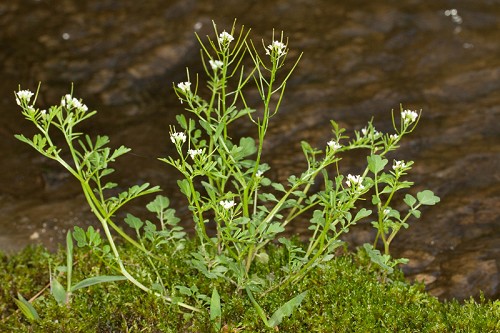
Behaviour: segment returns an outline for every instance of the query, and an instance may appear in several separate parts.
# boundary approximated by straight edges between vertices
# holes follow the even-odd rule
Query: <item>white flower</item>
[[[410,110],[405,110],[401,112],[401,116],[405,124],[410,124],[414,122],[418,117],[418,113],[414,111]]]
[[[340,149],[342,147],[341,144],[333,140],[332,140],[327,143],[327,144],[331,149],[335,151],[336,150]]]
[[[389,137],[390,139],[394,141],[398,139],[398,135],[396,134],[391,134]]]
[[[361,130],[361,131],[363,135],[363,136],[367,137],[368,136],[372,137],[370,134],[369,129],[366,127]],[[377,137],[382,134],[379,132],[374,128],[373,127],[373,138],[377,138]]]
[[[19,106],[23,102],[29,103],[30,100],[34,93],[28,90],[21,90],[16,93],[16,102]]]
[[[234,37],[230,34],[225,31],[221,32],[218,39],[219,44],[224,45],[227,43],[229,43],[234,40]]]
[[[235,207],[235,202],[232,200],[222,200],[221,202],[220,200],[220,205],[225,209],[227,210],[233,207],[234,205]]]
[[[346,184],[350,187],[356,187],[360,190],[364,190],[364,186],[362,185],[362,181],[363,181],[362,177],[359,175],[354,176],[350,174],[348,174]]]
[[[256,173],[256,177],[260,177],[258,178],[262,177],[264,172],[262,170],[258,170]]]
[[[65,107],[71,108],[73,104],[73,99],[71,95],[70,94],[66,94],[66,95],[62,97],[61,104],[64,108]]]
[[[408,165],[405,162],[401,160],[402,161],[394,160],[394,162],[392,168],[395,170],[402,169],[400,168],[404,168]]]
[[[223,62],[219,60],[209,60],[210,65],[211,67],[214,71],[220,68],[222,68],[223,64]]]
[[[194,159],[195,156],[198,155],[202,154],[202,149],[190,149],[189,148],[188,153],[191,157],[192,158]],[[183,132],[182,134],[184,134]]]
[[[185,133],[181,132],[175,132],[170,135],[170,138],[173,143],[175,143],[179,142],[184,143],[185,142],[187,138]]]
[[[455,9],[451,9],[449,10],[445,10],[444,14],[447,16],[454,16],[458,14],[458,11]]]
[[[283,43],[279,41],[273,41],[271,45],[268,45],[267,49],[266,47],[266,55],[274,55],[278,58],[286,54],[286,45]]]
[[[177,87],[183,91],[185,93],[190,91],[190,89],[191,83],[189,82],[182,82],[177,85]]]
[[[73,99],[73,106],[78,110],[82,112],[84,112],[88,111],[88,107],[80,101],[74,98]]]
[[[73,98],[70,94],[66,94],[61,100],[61,104],[63,107],[67,107],[69,109],[75,108],[80,111],[85,112],[88,110],[88,107],[79,100],[75,98]]]

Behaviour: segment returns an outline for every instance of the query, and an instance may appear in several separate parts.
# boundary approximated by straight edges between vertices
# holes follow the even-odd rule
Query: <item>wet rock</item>
[[[404,272],[408,274],[424,270],[427,266],[435,260],[435,256],[427,252],[420,250],[407,250],[400,254],[403,257],[409,259],[409,263],[403,267]]]
[[[446,285],[446,291],[439,296],[449,298],[454,297],[460,299],[466,299],[472,296],[478,298],[480,293],[476,288],[480,287],[480,291],[484,293],[485,297],[490,298],[498,295],[500,284],[500,277],[499,268],[497,262],[497,258],[486,259],[482,253],[478,252],[472,252],[468,253],[463,253],[447,261],[442,263],[443,274],[445,274],[449,277],[446,282],[441,284]]]

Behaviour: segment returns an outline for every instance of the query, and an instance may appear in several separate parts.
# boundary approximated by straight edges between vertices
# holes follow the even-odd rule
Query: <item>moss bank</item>
[[[267,312],[271,313],[282,304],[300,292],[308,290],[308,295],[291,317],[284,320],[279,327],[272,330],[265,328],[247,297],[228,285],[217,285],[222,299],[222,332],[266,332],[270,331],[293,332],[500,332],[500,301],[470,300],[461,305],[457,301],[441,302],[426,293],[421,285],[411,285],[405,282],[401,273],[394,274],[385,282],[381,282],[381,275],[360,262],[360,257],[352,254],[338,257],[294,285],[270,293],[258,300]],[[0,332],[213,332],[208,313],[196,314],[182,313],[178,307],[169,305],[126,282],[119,282],[96,285],[74,292],[70,306],[59,306],[46,288],[49,281],[49,260],[55,265],[64,263],[65,255],[63,251],[53,254],[40,247],[26,249],[15,255],[0,254],[0,278],[2,286],[0,296]],[[189,245],[185,251],[175,255],[165,252],[171,263],[162,273],[165,281],[171,281],[173,285],[197,286],[201,293],[209,295],[213,285],[183,264],[188,257]],[[79,249],[75,254],[75,281],[97,274],[112,274],[92,255]],[[33,304],[41,319],[30,323],[18,310],[13,300],[19,291],[27,300],[40,292]],[[280,261],[285,259],[281,251],[271,248],[269,264],[257,267],[270,278],[279,276]],[[141,259],[132,248],[123,248],[131,262]],[[181,296],[177,288],[172,288],[172,296]],[[205,301],[200,297],[199,306]]]

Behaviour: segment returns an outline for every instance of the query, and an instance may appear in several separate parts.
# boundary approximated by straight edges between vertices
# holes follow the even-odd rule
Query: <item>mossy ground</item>
[[[426,293],[421,285],[408,285],[400,273],[390,277],[390,282],[381,282],[380,273],[369,269],[358,256],[351,254],[338,257],[292,286],[284,287],[257,300],[269,314],[301,291],[309,290],[307,296],[291,317],[285,319],[278,328],[270,329],[265,327],[245,294],[236,292],[229,284],[217,285],[222,301],[222,318],[223,332],[459,332],[500,332],[500,301],[470,300],[461,305],[455,301],[442,303]],[[50,255],[43,247],[29,248],[15,255],[0,254],[0,332],[213,332],[208,313],[190,314],[153,296],[142,291],[126,281],[96,285],[74,292],[69,306],[59,306],[46,288],[33,303],[41,319],[31,323],[18,311],[13,299],[19,291],[27,300],[46,287],[49,281],[48,257],[56,264],[65,264],[65,253],[61,251]],[[186,266],[184,262],[188,257],[189,245],[186,251],[173,255],[165,253],[171,264],[162,272],[166,281],[171,281],[173,285],[197,285],[202,292],[209,296],[213,286],[199,274]],[[75,254],[75,281],[98,274],[112,274],[93,255],[78,249]],[[262,273],[279,272],[280,262],[285,257],[281,251],[269,248],[270,262],[257,268]],[[123,247],[127,258],[139,258],[138,253],[131,248]]]

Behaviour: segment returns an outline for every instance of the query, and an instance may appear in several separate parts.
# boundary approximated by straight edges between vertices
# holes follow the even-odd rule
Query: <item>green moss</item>
[[[269,315],[281,305],[302,291],[308,290],[308,294],[301,305],[290,318],[285,319],[279,327],[280,332],[494,332],[500,330],[500,302],[470,300],[461,305],[455,301],[444,303],[425,293],[421,285],[408,285],[400,273],[389,277],[393,280],[382,284],[380,275],[359,261],[360,256],[346,255],[336,258],[322,268],[318,268],[298,283],[270,293],[257,300]],[[13,299],[19,291],[27,300],[44,288],[49,282],[48,257],[56,264],[64,263],[65,253],[48,254],[43,248],[28,248],[13,256],[0,255],[0,278],[2,285],[0,296],[0,332],[198,332],[211,332],[211,326],[208,314],[186,314],[174,305],[170,305],[154,296],[143,292],[125,281],[92,286],[75,292],[69,306],[59,306],[46,289],[32,303],[42,319],[31,323],[18,311]],[[236,291],[230,284],[216,285],[222,298],[224,332],[271,332],[275,331],[264,326],[244,293]],[[176,255],[165,254],[171,263],[162,273],[165,281],[170,281],[174,285],[197,285],[201,292],[209,295],[214,285],[184,265],[191,244],[187,244],[189,249]],[[75,256],[75,281],[98,274],[113,274],[92,255],[77,249]],[[283,253],[271,247],[268,252],[270,256],[269,263],[256,268],[263,275],[272,272],[278,276]],[[143,260],[132,248],[122,248],[125,256],[132,262]]]

